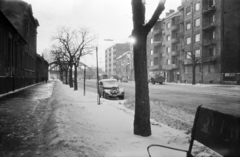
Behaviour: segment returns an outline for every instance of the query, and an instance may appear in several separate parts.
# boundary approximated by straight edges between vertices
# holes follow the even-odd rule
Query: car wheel
[[[123,96],[119,96],[119,99],[123,100],[124,98],[124,94]]]

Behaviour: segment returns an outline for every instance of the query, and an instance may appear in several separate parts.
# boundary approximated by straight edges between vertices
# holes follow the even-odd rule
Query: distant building
[[[125,52],[129,51],[130,49],[130,44],[128,43],[124,43],[120,44],[116,44],[110,47],[105,50],[105,73],[109,76],[113,75],[117,75],[116,70],[116,58],[123,54]]]
[[[129,79],[131,74],[130,63],[130,51],[128,51],[124,53],[123,54],[116,58],[116,75],[121,78],[122,77],[124,76],[128,76]]]
[[[182,4],[175,12],[171,10],[166,15],[165,19],[159,19],[150,33],[149,33],[147,42],[148,60],[148,70],[149,76],[155,75],[157,73],[164,72],[166,77],[166,82],[180,82],[191,83],[192,79],[193,61],[192,56],[195,57],[195,61],[197,61],[195,71],[196,83],[225,83],[229,81],[231,82],[240,84],[240,5],[240,0],[230,0],[226,1],[222,0],[182,0]]]

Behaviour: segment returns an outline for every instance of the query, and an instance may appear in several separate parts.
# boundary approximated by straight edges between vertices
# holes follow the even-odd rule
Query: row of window
[[[203,65],[203,72],[214,73],[215,72],[214,68],[215,69],[213,64],[209,64],[207,65]],[[192,73],[192,66],[186,66],[182,69],[185,71],[183,71],[185,74]],[[196,72],[201,72],[202,70],[202,66],[201,65],[197,65],[196,68]]]

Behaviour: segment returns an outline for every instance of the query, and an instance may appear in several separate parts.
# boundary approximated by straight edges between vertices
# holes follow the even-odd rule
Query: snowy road
[[[165,124],[172,125],[178,129],[188,130],[191,128],[196,109],[198,105],[210,106],[214,108],[221,108],[235,111],[240,113],[240,86],[224,85],[199,85],[191,86],[193,85],[173,84],[166,84],[162,85],[156,84],[149,84],[149,92],[151,104],[151,116],[156,120]],[[125,89],[125,97],[127,101],[124,105],[129,108],[134,109],[135,89],[134,82],[129,82],[127,83],[119,83],[119,85]],[[96,91],[96,80],[86,80],[86,91]],[[79,87],[81,88],[83,85],[83,81],[79,81]]]

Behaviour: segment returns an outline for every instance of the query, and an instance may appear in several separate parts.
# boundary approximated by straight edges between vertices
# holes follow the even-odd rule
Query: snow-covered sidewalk
[[[133,135],[133,112],[125,108],[122,104],[124,101],[101,99],[101,104],[97,106],[97,97],[96,93],[91,93],[87,91],[84,97],[82,89],[75,91],[67,85],[62,84],[59,80],[55,81],[55,85],[51,99],[52,113],[47,122],[44,133],[45,137],[46,147],[45,156],[72,157],[148,157],[147,146],[151,144],[161,144],[187,150],[189,143],[189,137],[182,131],[176,130],[162,124],[152,125],[152,135],[149,137],[144,137]],[[185,153],[153,146],[150,150],[152,157],[163,157],[167,156],[171,157],[176,156],[186,156]]]

